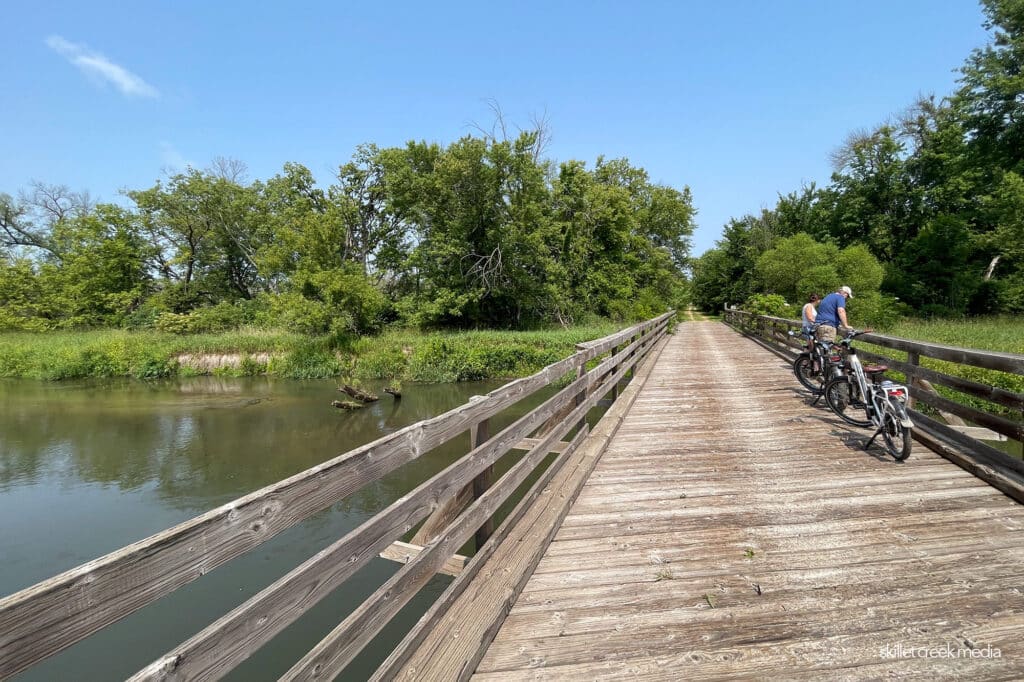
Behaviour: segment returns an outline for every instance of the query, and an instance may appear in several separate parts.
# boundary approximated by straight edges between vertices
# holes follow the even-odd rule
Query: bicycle
[[[849,339],[844,339],[834,344],[813,338],[818,325],[809,333],[802,330],[798,335],[805,339],[814,339],[812,350],[800,353],[794,361],[793,365],[794,373],[802,385],[817,396],[814,403],[822,397],[824,386],[830,379],[845,374],[845,360],[843,356],[849,344]],[[790,331],[788,336],[796,337],[797,333]]]
[[[866,332],[853,329],[844,340],[849,350],[847,361],[848,373],[833,377],[825,384],[824,393],[827,405],[843,420],[853,425],[863,427],[873,426],[876,430],[865,446],[865,450],[869,449],[876,438],[881,435],[887,451],[898,461],[904,461],[911,453],[913,424],[906,412],[905,403],[909,394],[907,387],[885,379],[884,374],[889,368],[884,365],[862,365],[854,348],[850,344],[855,337]],[[858,416],[863,410],[864,418]]]

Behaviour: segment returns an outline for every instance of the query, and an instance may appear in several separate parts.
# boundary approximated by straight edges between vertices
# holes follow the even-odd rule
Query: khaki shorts
[[[824,325],[818,327],[816,334],[818,340],[831,343],[836,341],[837,333],[837,328],[832,326]]]

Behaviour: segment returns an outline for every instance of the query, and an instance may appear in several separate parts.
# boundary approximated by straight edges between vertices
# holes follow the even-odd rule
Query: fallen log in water
[[[352,386],[346,384],[338,388],[338,391],[342,392],[363,403],[374,402],[379,400],[378,396],[364,392]]]
[[[365,405],[362,403],[351,401],[340,401],[336,400],[331,403],[333,407],[344,410],[352,410],[361,408]]]

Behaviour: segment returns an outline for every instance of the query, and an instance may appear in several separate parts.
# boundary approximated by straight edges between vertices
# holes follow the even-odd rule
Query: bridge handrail
[[[158,533],[0,599],[0,679],[14,675],[183,586],[468,430],[474,436],[471,452],[178,648],[188,648],[189,657],[173,652],[138,673],[138,679],[162,679],[183,674],[186,668],[200,676],[220,676],[234,667],[329,592],[319,582],[320,573],[335,563],[331,589],[478,478],[475,503],[448,526],[471,535],[487,523],[501,502],[516,488],[506,481],[526,477],[571,428],[581,426],[587,410],[636,364],[665,332],[673,311],[582,346],[572,355],[443,414],[416,423]],[[577,378],[550,399],[490,439],[487,434],[487,419],[574,371]],[[411,566],[429,577],[459,548],[441,534],[391,580],[407,574]],[[537,429],[545,430],[523,459],[489,491],[487,472],[492,464]],[[585,365],[610,350],[612,354],[589,373]],[[317,600],[298,589],[315,587],[319,584]],[[416,583],[420,574],[406,581]]]
[[[869,360],[881,362],[906,375],[912,401],[921,402],[938,411],[968,420],[994,432],[1019,442],[1024,441],[1024,394],[998,386],[922,366],[921,357],[1017,375],[1024,375],[1024,355],[963,348],[872,333],[859,336],[859,341],[907,353],[906,361],[860,349],[858,353]],[[741,331],[767,342],[792,358],[805,347],[803,343],[788,336],[788,329],[801,328],[801,321],[726,308],[723,313],[723,319]],[[936,433],[966,449],[987,466],[998,466],[1024,475],[1024,463],[966,433],[929,415],[912,409],[912,418],[928,431]],[[979,408],[939,395],[928,384],[937,384],[1001,407],[1000,414],[990,408]]]

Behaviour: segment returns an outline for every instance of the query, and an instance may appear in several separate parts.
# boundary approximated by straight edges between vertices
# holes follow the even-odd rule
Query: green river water
[[[29,381],[0,381],[0,596],[4,596],[161,530],[419,420],[439,414],[503,383],[495,382],[407,386],[399,403],[381,392],[382,400],[356,412],[342,412],[329,405],[337,397],[336,382],[201,377],[156,383],[126,381],[45,383]],[[469,438],[464,435],[292,528],[237,559],[21,674],[16,680],[106,680],[126,678],[230,610],[466,452]],[[396,563],[376,559],[232,673],[230,680],[275,680],[397,569]],[[437,575],[339,679],[365,679],[451,579]],[[494,421],[492,433],[551,395],[550,389],[528,399]]]

